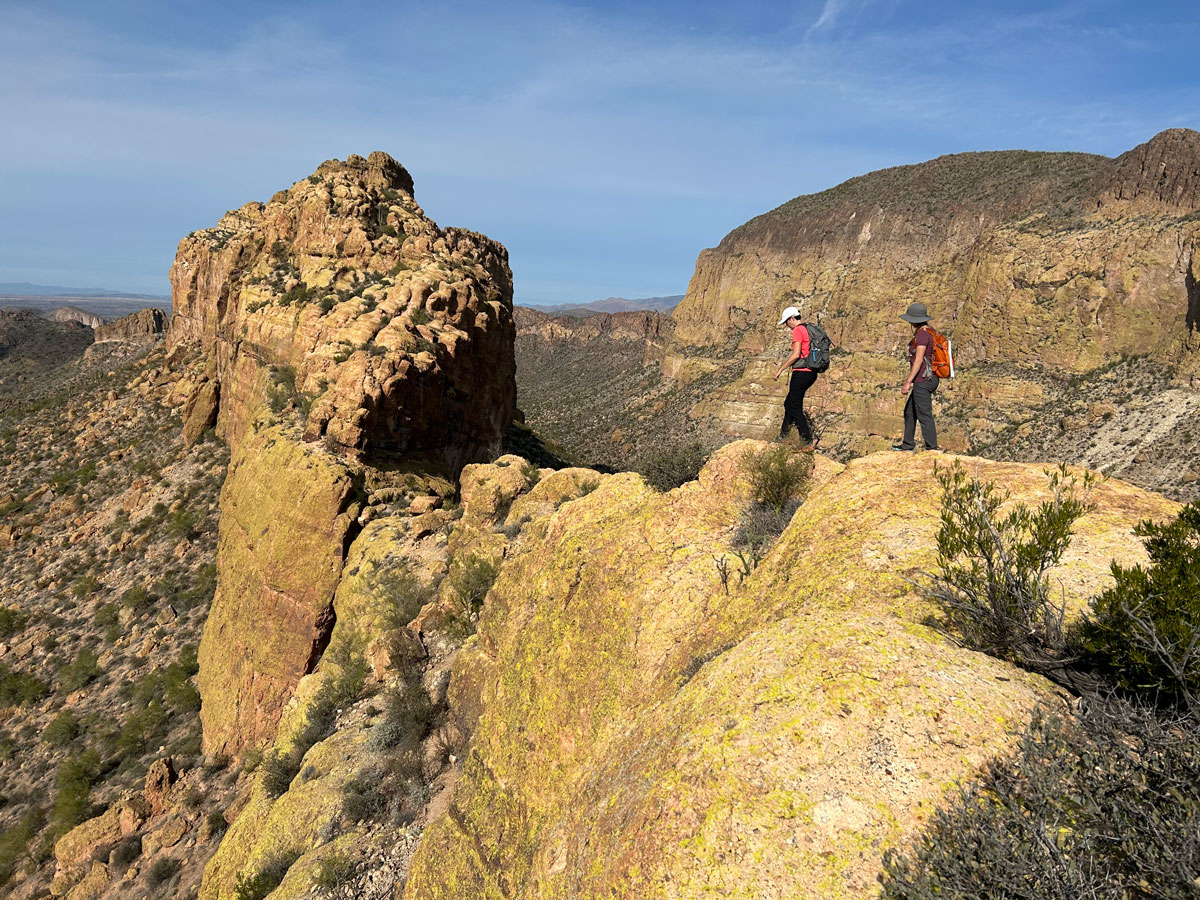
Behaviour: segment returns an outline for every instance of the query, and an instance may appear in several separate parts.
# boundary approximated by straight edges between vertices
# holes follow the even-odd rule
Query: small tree
[[[938,574],[924,573],[926,593],[940,605],[947,626],[960,635],[966,645],[1040,672],[1061,667],[1067,647],[1064,631],[1065,604],[1052,600],[1047,572],[1059,563],[1071,540],[1075,522],[1093,506],[1075,493],[1080,481],[1063,466],[1048,473],[1051,497],[1034,509],[1019,503],[1002,516],[1000,510],[1008,497],[990,482],[969,478],[958,462],[951,468],[934,469],[942,491],[941,526],[937,536]],[[1082,478],[1085,495],[1095,480],[1090,473]]]

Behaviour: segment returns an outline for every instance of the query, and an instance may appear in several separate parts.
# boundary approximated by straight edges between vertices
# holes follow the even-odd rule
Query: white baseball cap
[[[787,319],[793,316],[799,318],[801,314],[797,308],[793,306],[790,306],[783,310],[779,324],[781,325],[785,323]]]

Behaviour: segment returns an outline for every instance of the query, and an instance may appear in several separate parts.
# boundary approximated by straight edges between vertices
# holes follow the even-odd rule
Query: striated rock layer
[[[875,454],[841,466],[819,457],[811,492],[776,546],[745,576],[729,542],[745,495],[737,460],[757,442],[739,442],[719,450],[697,481],[660,495],[631,473],[605,476],[591,492],[554,509],[514,504],[505,522],[527,519],[519,538],[508,546],[477,631],[453,662],[451,714],[474,735],[445,812],[430,823],[413,861],[404,897],[410,900],[441,898],[688,898],[713,897],[864,898],[876,895],[882,854],[912,838],[955,785],[1012,745],[1038,704],[1069,716],[1069,701],[1044,680],[980,653],[967,651],[924,623],[929,611],[906,577],[934,565],[938,509],[930,499],[936,455]],[[1075,605],[1108,584],[1111,559],[1129,565],[1143,557],[1131,529],[1142,517],[1169,518],[1177,505],[1111,479],[1094,489],[1095,510],[1079,521],[1072,546],[1055,578]],[[1047,478],[1038,466],[970,459],[969,470],[1032,504],[1047,498]],[[512,469],[499,463],[474,481],[499,483]],[[478,514],[464,494],[464,523]]]
[[[766,436],[779,425],[781,387],[769,378],[786,351],[786,338],[776,324],[780,309],[791,304],[826,328],[837,348],[830,370],[812,394],[812,406],[829,414],[826,444],[861,453],[898,434],[902,399],[896,389],[907,371],[899,360],[912,329],[896,317],[914,300],[929,306],[935,326],[953,336],[962,377],[940,393],[940,402],[958,404],[943,422],[944,444],[960,449],[985,445],[1003,429],[1029,420],[1045,399],[1044,374],[1064,379],[1132,356],[1149,355],[1154,366],[1172,368],[1183,387],[1200,388],[1200,253],[1200,133],[1171,130],[1115,159],[1076,153],[999,152],[962,154],[864,175],[822,193],[797,198],[735,229],[715,248],[701,252],[686,296],[672,315],[676,326],[663,363],[663,374],[686,383],[738,360],[742,374],[692,409],[696,417],[712,417],[730,435]]]
[[[349,546],[358,531],[368,485],[407,465],[435,466],[454,474],[465,462],[495,458],[515,407],[511,276],[504,247],[471,231],[438,228],[416,204],[408,171],[382,152],[323,163],[315,173],[263,203],[250,203],[181,241],[171,273],[174,312],[167,338],[174,359],[201,352],[203,374],[184,408],[184,433],[190,444],[212,426],[232,446],[231,472],[222,492],[217,592],[199,651],[204,741],[208,751],[232,754],[272,738],[285,705],[302,677],[313,670],[328,642],[335,618],[332,603]]]

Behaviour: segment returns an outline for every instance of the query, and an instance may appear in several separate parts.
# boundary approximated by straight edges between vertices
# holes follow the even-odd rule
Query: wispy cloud
[[[817,32],[834,26],[848,4],[848,0],[826,0],[819,16],[808,29],[805,35],[807,39]]]
[[[600,294],[674,294],[685,285],[697,252],[746,219],[803,192],[822,189],[860,172],[962,150],[1016,147],[1119,152],[1200,110],[1200,94],[1188,67],[1198,30],[1133,23],[1055,5],[1043,15],[1004,16],[937,0],[809,0],[800,19],[789,5],[747,0],[745,22],[723,2],[637,6],[567,4],[558,0],[382,6],[349,0],[338,9],[243,0],[235,29],[204,29],[167,4],[138,6],[156,19],[136,34],[109,23],[125,18],[96,11],[67,16],[10,3],[0,35],[0,206],[0,280],[24,280],[35,260],[53,260],[63,208],[90,239],[61,264],[98,267],[122,259],[136,280],[115,286],[158,291],[179,235],[212,224],[224,209],[273,193],[329,157],[386,149],[412,170],[421,204],[439,221],[479,228],[509,245],[520,295],[536,299],[589,299],[584,291],[608,283]],[[697,4],[721,27],[695,28]],[[580,293],[563,298],[573,272]]]

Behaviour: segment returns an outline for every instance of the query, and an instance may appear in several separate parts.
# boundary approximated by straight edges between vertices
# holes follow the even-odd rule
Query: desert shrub
[[[456,558],[448,576],[451,584],[460,601],[464,616],[472,623],[477,622],[482,609],[484,600],[499,574],[499,567],[495,562],[476,554],[469,554],[461,559]]]
[[[206,829],[211,836],[215,837],[221,835],[228,829],[228,824],[222,811],[218,810],[213,810],[208,813],[205,818],[206,824]]]
[[[100,772],[100,762],[98,754],[91,749],[83,753],[65,758],[58,766],[55,783],[55,793],[50,816],[51,833],[55,836],[60,836],[90,816],[92,809],[89,799],[91,789],[96,782]]]
[[[114,845],[109,855],[110,869],[114,875],[122,875],[141,854],[141,836],[135,834],[123,838]]]
[[[147,873],[147,884],[153,891],[172,879],[182,866],[179,860],[169,857],[162,857],[154,862]]]
[[[162,678],[162,691],[164,699],[176,713],[185,714],[198,712],[201,704],[199,693],[195,686],[191,683],[191,679],[199,670],[196,647],[188,644],[181,650],[179,658],[165,668]]]
[[[418,676],[410,674],[402,678],[384,694],[384,717],[374,725],[368,738],[368,748],[378,751],[399,747],[415,750],[428,732],[432,715],[432,704]]]
[[[169,715],[159,700],[155,699],[130,714],[122,724],[117,738],[116,747],[121,756],[131,760],[140,757],[150,745],[158,743],[166,736],[166,727]]]
[[[1063,467],[1047,473],[1052,497],[1034,508],[1018,503],[1002,516],[999,510],[1008,497],[990,482],[970,478],[957,462],[953,467],[934,469],[942,491],[936,574],[925,574],[924,590],[940,607],[946,627],[958,634],[966,645],[1041,672],[1058,668],[1066,658],[1067,642],[1063,627],[1064,605],[1052,599],[1047,572],[1058,564],[1070,543],[1075,522],[1092,508],[1088,500],[1077,495],[1080,481]],[[1090,474],[1083,478],[1084,494],[1094,481]]]
[[[776,444],[757,451],[747,451],[740,460],[741,471],[749,483],[752,502],[780,511],[792,500],[800,494],[811,471],[813,463],[812,454],[795,454],[784,444]]]
[[[11,706],[23,706],[41,699],[49,693],[49,688],[43,681],[28,673],[11,670],[0,661],[0,707]]]
[[[145,587],[140,585],[136,585],[125,590],[120,597],[121,604],[127,608],[136,612],[142,612],[149,608],[153,601],[153,599]]]
[[[1035,717],[1015,755],[992,762],[976,784],[964,789],[953,803],[935,815],[911,851],[885,853],[882,897],[892,900],[929,900],[952,897],[1124,900],[1145,897],[1191,900],[1196,897],[1195,874],[1200,868],[1200,734],[1194,722],[1164,722],[1148,710],[1117,711],[1100,703],[1087,705],[1079,727],[1065,725],[1048,716]]]
[[[355,640],[342,641],[330,653],[329,660],[338,666],[338,674],[325,680],[314,695],[307,710],[305,725],[294,737],[290,752],[274,750],[264,756],[260,765],[264,788],[271,796],[278,796],[285,792],[302,767],[304,754],[333,730],[338,709],[354,701],[362,690],[369,667]]]
[[[1183,702],[1193,713],[1200,713],[1200,503],[1194,502],[1184,507],[1175,521],[1161,525],[1147,520],[1135,527],[1135,534],[1142,538],[1149,557],[1149,568],[1111,565],[1116,584],[1096,598],[1079,631],[1083,647],[1104,659],[1110,665],[1125,688],[1161,693]]]
[[[91,573],[81,577],[74,582],[71,587],[71,592],[76,598],[81,599],[94,593],[100,589],[101,585],[100,581]]]
[[[772,506],[757,502],[751,502],[744,507],[739,516],[739,524],[733,535],[732,544],[735,548],[744,548],[760,558],[787,527],[800,504],[799,500],[793,499],[786,502],[782,508],[777,509]]]
[[[86,686],[96,679],[101,673],[96,652],[86,647],[79,650],[74,659],[60,669],[59,674],[60,683],[63,690],[69,693],[80,689]]]
[[[532,488],[538,484],[541,478],[540,468],[536,463],[529,461],[524,461],[521,466],[521,473],[525,479],[528,488]]]
[[[285,793],[300,769],[301,763],[301,754],[294,752],[286,753],[278,750],[274,750],[265,755],[260,768],[262,785],[269,796],[277,797]]]
[[[288,870],[300,854],[294,853],[283,853],[267,859],[254,874],[241,873],[237,874],[234,894],[235,900],[262,900],[283,882]]]
[[[176,540],[182,539],[193,540],[199,535],[198,518],[197,514],[185,504],[174,512],[169,514],[165,523],[167,532],[170,537]]]
[[[636,470],[650,486],[659,491],[668,491],[678,487],[687,482],[697,479],[708,455],[703,445],[696,441],[656,449],[645,455],[637,464]]]
[[[109,643],[113,643],[120,637],[122,630],[119,621],[119,611],[116,603],[104,603],[98,608],[94,618],[94,623],[96,627],[103,630],[106,639]]]
[[[46,726],[42,733],[42,739],[52,747],[63,747],[72,743],[80,734],[80,727],[77,717],[69,710],[64,710]]]
[[[434,596],[436,585],[422,580],[414,570],[411,561],[405,558],[385,564],[376,564],[366,573],[366,580],[371,593],[383,602],[385,617],[385,628],[390,632],[395,632],[405,627]]]
[[[413,325],[427,324],[432,318],[429,312],[423,307],[418,306],[412,309],[409,314],[410,320]]]
[[[46,819],[44,811],[39,807],[33,807],[27,811],[11,826],[0,832],[0,886],[5,885],[22,863],[32,858],[31,847],[35,839],[45,826]]]
[[[280,413],[298,398],[298,392],[295,369],[290,366],[277,366],[270,370],[267,396],[268,404],[272,412]]]
[[[354,870],[354,859],[346,853],[335,852],[319,860],[313,873],[313,885],[322,890],[334,890],[343,886],[349,882],[353,876]]]
[[[0,606],[0,639],[7,639],[22,631],[29,619],[28,615],[16,608],[4,606]]]

